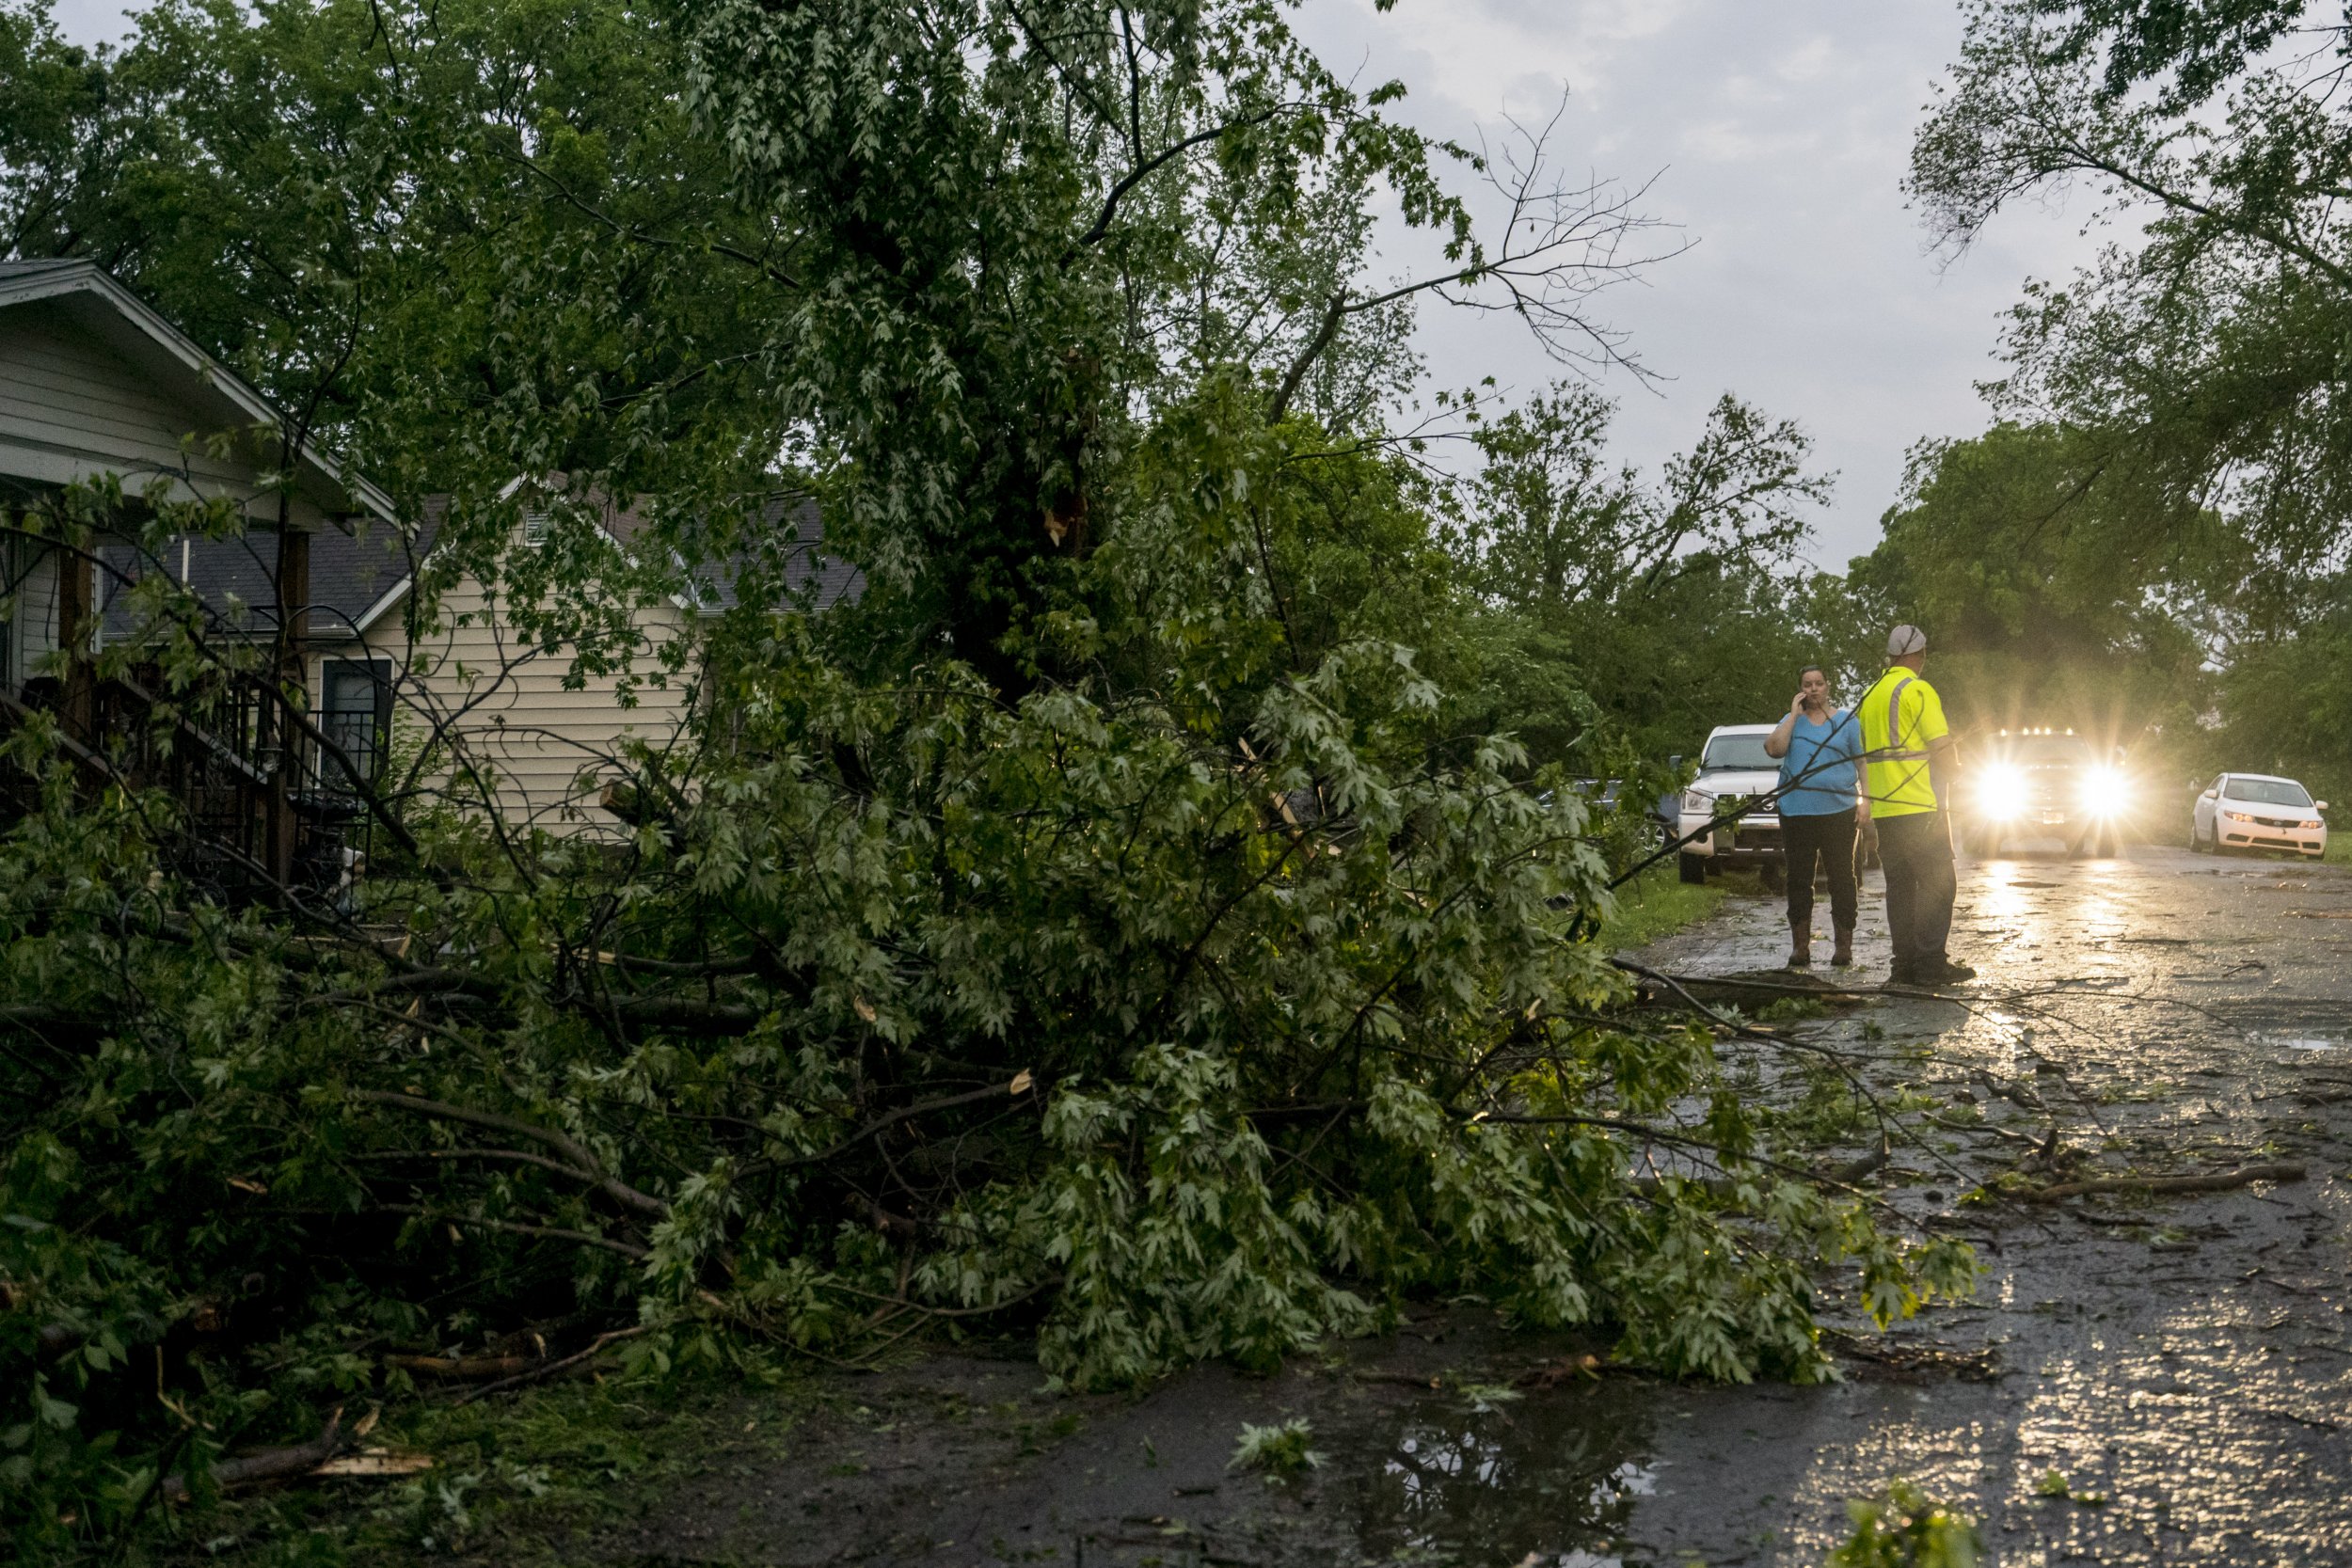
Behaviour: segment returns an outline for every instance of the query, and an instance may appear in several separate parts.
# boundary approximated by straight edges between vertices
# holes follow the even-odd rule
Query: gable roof
[[[181,536],[168,541],[156,557],[144,559],[127,543],[101,546],[109,569],[101,587],[106,638],[114,641],[138,635],[126,593],[130,583],[157,571],[192,589],[210,610],[256,636],[276,634],[275,536],[264,532],[221,538]],[[323,528],[310,534],[310,634],[314,642],[361,637],[398,604],[413,585],[415,571],[431,555],[447,515],[448,497],[428,498],[412,540],[387,527],[357,531]],[[785,596],[818,610],[863,595],[865,575],[848,562],[822,553],[822,513],[814,499],[780,494],[762,503],[762,523],[790,531],[783,570]],[[742,603],[738,586],[749,561],[740,556],[691,570],[687,591],[675,597],[681,608],[700,615],[723,614]],[[606,511],[597,526],[625,551],[646,542],[651,523],[641,507]]]
[[[131,364],[151,375],[180,402],[218,429],[284,428],[284,416],[268,399],[144,302],[95,262],[85,260],[0,261],[0,310],[39,303],[51,305]],[[304,441],[294,452],[298,483],[333,499],[330,510],[364,511],[389,521],[396,515],[389,497],[313,442]]]
[[[256,532],[222,538],[175,537],[155,557],[144,557],[130,544],[102,544],[98,550],[107,568],[100,587],[105,639],[117,641],[138,634],[127,594],[132,583],[157,572],[194,591],[201,602],[233,629],[262,636],[276,635],[276,534]],[[428,504],[412,539],[387,526],[365,530],[318,529],[310,534],[309,618],[312,641],[354,639],[398,602],[413,579],[414,568],[430,554],[446,510],[437,500]]]
[[[780,531],[789,530],[789,543],[785,546],[782,590],[787,598],[798,602],[805,596],[817,611],[863,595],[865,574],[849,562],[822,552],[824,534],[821,510],[814,499],[798,495],[776,495],[765,499],[759,512],[762,526]],[[673,563],[689,574],[690,608],[704,614],[721,614],[741,604],[740,580],[753,564],[747,551],[730,557],[692,567],[674,555]],[[634,549],[648,525],[638,508],[618,511],[606,529],[626,549]]]

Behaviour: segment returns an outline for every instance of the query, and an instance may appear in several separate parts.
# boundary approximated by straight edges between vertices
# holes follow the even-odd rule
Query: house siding
[[[174,497],[230,495],[244,501],[260,491],[255,464],[209,450],[212,438],[246,432],[200,429],[151,378],[54,305],[36,302],[8,309],[0,325],[0,472],[47,484],[66,484],[115,474],[130,494],[139,495],[157,478],[168,478]],[[307,498],[293,497],[292,515],[297,526],[317,527],[324,516]],[[263,499],[268,521],[275,522],[278,500],[275,495]]]
[[[465,756],[495,782],[494,805],[511,826],[527,826],[561,835],[617,833],[626,830],[598,804],[597,790],[619,770],[610,761],[632,739],[659,749],[675,740],[689,721],[691,666],[663,676],[657,650],[634,661],[643,673],[633,692],[624,695],[625,677],[591,674],[577,689],[566,685],[574,655],[566,648],[546,653],[520,647],[508,630],[493,599],[477,580],[466,577],[440,594],[433,626],[409,642],[401,606],[394,606],[358,639],[318,646],[313,690],[322,698],[326,660],[389,658],[401,684],[393,720],[392,753],[396,761],[412,755],[429,724],[445,724]],[[687,612],[667,602],[638,611],[636,624],[653,650],[692,639],[692,620]],[[596,776],[583,786],[582,772]]]

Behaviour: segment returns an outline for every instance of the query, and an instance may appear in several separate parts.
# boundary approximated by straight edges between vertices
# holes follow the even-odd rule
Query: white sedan
[[[2293,851],[2312,859],[2323,858],[2327,847],[2326,801],[2315,801],[2301,783],[2282,777],[2245,773],[2222,773],[2199,795],[2192,811],[2191,848],[2209,854],[2224,848],[2251,848]]]

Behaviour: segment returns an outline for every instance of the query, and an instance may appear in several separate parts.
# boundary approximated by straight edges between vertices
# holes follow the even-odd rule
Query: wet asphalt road
[[[1528,1379],[1591,1345],[1503,1332],[1488,1312],[1462,1306],[1264,1379],[1203,1367],[1133,1399],[1045,1397],[1032,1363],[939,1356],[855,1386],[834,1418],[805,1421],[780,1451],[712,1456],[710,1472],[588,1554],[608,1562],[1232,1565],[1457,1563],[1506,1568],[1818,1565],[1849,1530],[1845,1504],[1903,1476],[1979,1518],[1994,1563],[2352,1565],[2352,877],[2335,868],[2140,847],[2119,859],[2071,863],[2055,853],[1963,865],[1954,951],[1984,972],[1961,1001],[1894,995],[1793,1027],[1851,1053],[1881,1098],[1908,1095],[1925,1135],[1877,1175],[1878,1191],[1916,1220],[1972,1239],[1987,1269],[1974,1302],[1937,1307],[1844,1362],[1848,1382],[1822,1387],[1708,1387],[1614,1374]],[[2301,1162],[2305,1180],[2167,1197],[2101,1196],[2056,1207],[1956,1201],[2044,1145],[2055,1131],[2070,1176],[2227,1171],[2253,1162]],[[1788,941],[1777,901],[1747,898],[1643,956],[1679,974],[1732,974],[1778,965]],[[1279,1487],[1227,1468],[1239,1424],[1308,1417],[1327,1465]],[[1862,932],[1867,980],[1885,974],[1883,907],[1872,877]]]
[[[1981,1117],[1997,1132],[1957,1130],[1898,1154],[1901,1206],[1975,1239],[1988,1269],[1974,1305],[1933,1311],[1897,1341],[1993,1354],[1990,1381],[1863,1382],[1823,1390],[1674,1390],[1648,1413],[1616,1544],[1591,1560],[1815,1563],[1844,1527],[1838,1504],[1899,1473],[1978,1513],[1999,1563],[2352,1563],[2352,1185],[2343,1179],[2352,1143],[2352,879],[2329,865],[2203,857],[2145,846],[2120,859],[2073,863],[2055,854],[1964,864],[1952,950],[1982,972],[1968,1006],[1893,998],[1816,1032],[1877,1058],[1872,1078],[1951,1100],[1953,1122]],[[2224,1170],[2261,1161],[2301,1161],[2304,1181],[2191,1196],[2082,1198],[2057,1211],[1956,1211],[1947,1199],[2009,1165],[2052,1128],[2086,1157],[2078,1175]],[[1753,900],[1651,952],[1678,971],[1724,974],[1772,964],[1787,949],[1776,908]],[[1865,957],[1884,975],[1883,909],[1871,897],[1864,924]],[[2041,1496],[2037,1483],[2054,1467],[2097,1505]]]

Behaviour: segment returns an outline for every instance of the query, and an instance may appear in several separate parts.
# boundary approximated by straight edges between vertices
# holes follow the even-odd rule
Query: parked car
[[[1701,755],[1698,774],[1679,801],[1677,835],[1698,833],[1679,853],[1679,871],[1683,882],[1702,882],[1710,868],[1719,870],[1737,865],[1756,865],[1768,887],[1777,886],[1786,863],[1780,821],[1774,810],[1742,813],[1735,821],[1699,833],[1730,800],[1765,795],[1778,786],[1779,764],[1763,747],[1776,726],[1772,724],[1720,725],[1710,733]]]
[[[2006,843],[2018,838],[2055,837],[2063,841],[2070,856],[2115,850],[2121,826],[2133,811],[2136,791],[2129,776],[2117,761],[2103,761],[2089,738],[2070,730],[2042,727],[2001,731],[1985,743],[1977,763],[1966,770],[1959,802],[1960,826],[1966,845],[1978,855],[1995,856]]]
[[[2190,848],[2211,854],[2226,848],[2271,849],[2298,853],[2311,860],[2324,857],[2327,844],[2326,801],[2315,801],[2301,783],[2285,777],[2247,773],[2222,773],[2199,795],[2193,806]]]

